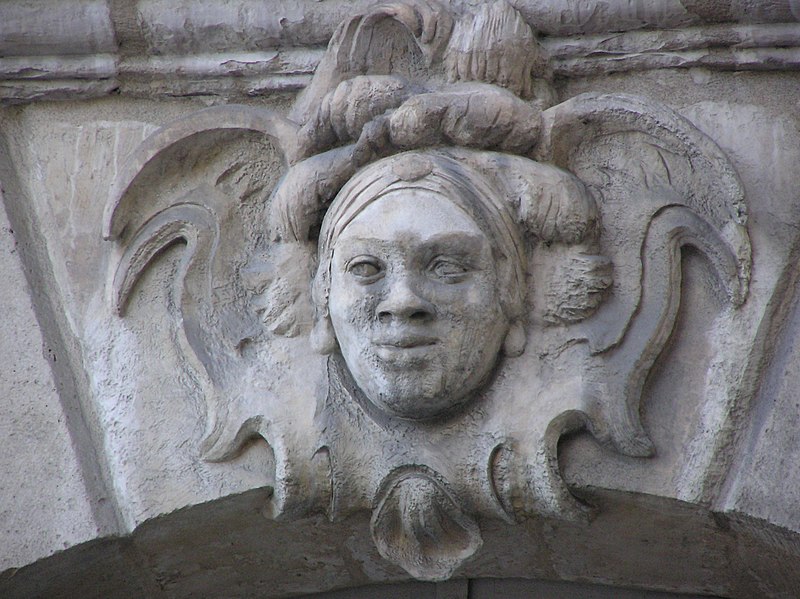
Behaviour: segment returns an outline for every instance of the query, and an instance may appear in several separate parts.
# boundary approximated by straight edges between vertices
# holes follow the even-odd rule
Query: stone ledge
[[[261,489],[176,511],[144,523],[128,536],[93,540],[24,567],[0,572],[0,595],[9,599],[35,597],[74,597],[78,591],[83,599],[186,597],[288,597],[375,584],[378,597],[381,589],[402,590],[408,575],[380,560],[370,542],[366,516],[357,515],[336,525],[317,517],[290,523],[272,521],[258,516],[269,490]],[[549,592],[546,596],[562,596],[554,590],[592,591],[590,597],[650,597],[664,599],[674,593],[735,598],[794,596],[800,585],[800,570],[786,566],[800,557],[796,536],[748,515],[716,513],[674,500],[609,491],[587,490],[583,497],[601,507],[595,520],[581,525],[543,519],[514,526],[493,522],[488,528],[484,547],[450,583],[407,583],[421,596],[437,587],[457,587],[464,577],[483,581],[484,593],[498,585],[491,579],[516,578],[516,587]],[[499,596],[474,593],[470,583],[470,597]],[[508,582],[499,582],[499,588],[511,588]],[[598,585],[618,585],[613,590]]]
[[[32,11],[30,4],[6,3],[0,11],[0,104],[10,104],[49,99],[86,99],[116,93],[138,97],[163,97],[209,95],[233,99],[301,89],[307,85],[334,27],[342,18],[374,2],[367,0],[354,3],[273,2],[274,10],[264,10],[261,3],[244,0],[219,4],[142,0],[134,6],[96,1],[88,3],[37,1],[48,10]],[[585,11],[554,0],[542,6],[527,0],[514,3],[543,37],[542,44],[550,52],[552,73],[561,77],[580,77],[593,74],[671,68],[702,67],[723,70],[794,70],[800,68],[800,25],[795,21],[797,9],[775,5],[720,15],[693,2],[694,13],[678,2],[658,3],[637,8],[620,1],[604,3],[603,10]],[[451,0],[450,5],[458,12],[466,0]]]

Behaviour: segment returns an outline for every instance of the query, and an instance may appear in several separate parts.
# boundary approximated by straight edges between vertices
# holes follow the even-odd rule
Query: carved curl
[[[450,147],[458,159],[477,166],[505,198],[517,221],[536,243],[576,246],[575,257],[565,254],[565,262],[576,262],[572,271],[580,271],[586,255],[594,252],[599,223],[595,201],[577,178],[555,167],[525,158],[538,143],[541,118],[540,111],[507,91],[484,84],[456,84],[442,91],[413,96],[369,121],[366,117],[380,111],[367,108],[357,114],[344,103],[334,101],[345,81],[323,102],[314,119],[322,131],[316,139],[316,148],[326,148],[343,139],[359,137],[356,143],[325,151],[293,165],[273,194],[267,225],[270,238],[277,242],[290,243],[298,252],[298,260],[308,260],[309,243],[320,224],[328,206],[344,184],[364,165],[379,157],[419,148]],[[563,295],[553,292],[544,311],[550,315],[549,322],[574,322],[590,315],[602,299],[611,282],[611,264],[597,255],[592,269],[582,268],[583,277],[573,277],[573,283]],[[406,94],[408,87],[395,79],[360,77],[358,83],[347,86],[349,106],[389,106]],[[387,98],[379,101],[374,98],[375,89],[387,91]],[[341,111],[337,117],[331,110],[335,105]]]

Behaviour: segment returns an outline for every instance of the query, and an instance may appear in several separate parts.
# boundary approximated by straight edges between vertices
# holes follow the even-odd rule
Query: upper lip
[[[432,337],[420,335],[399,335],[397,336],[385,337],[377,340],[375,344],[379,346],[401,348],[410,348],[422,346],[432,345],[436,343],[436,339]]]

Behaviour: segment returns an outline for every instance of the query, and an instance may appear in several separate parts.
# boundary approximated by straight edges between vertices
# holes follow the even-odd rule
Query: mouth
[[[378,358],[386,365],[402,369],[413,369],[421,367],[426,364],[431,350],[436,344],[437,340],[433,338],[420,336],[404,336],[394,338],[382,339],[373,344]]]
[[[430,346],[436,344],[437,340],[434,338],[422,336],[399,336],[401,337],[396,337],[378,340],[374,345],[381,348],[398,349],[410,349]]]

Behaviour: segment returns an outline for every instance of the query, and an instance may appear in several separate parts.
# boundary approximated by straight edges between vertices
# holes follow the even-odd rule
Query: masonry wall
[[[181,265],[181,245],[168,247],[134,289],[125,320],[111,309],[110,286],[121,249],[103,238],[103,214],[117,181],[137,147],[161,127],[208,107],[239,104],[289,117],[296,97],[308,84],[337,24],[373,2],[128,2],[35,0],[0,5],[0,304],[5,329],[0,337],[0,434],[5,441],[0,463],[0,595],[88,597],[288,596],[409,580],[409,574],[380,557],[370,539],[368,513],[331,523],[321,514],[291,522],[269,520],[260,513],[275,484],[275,456],[266,441],[254,441],[232,462],[211,462],[201,457],[207,422],[202,378],[184,365],[172,286]],[[623,596],[593,585],[720,597],[791,597],[800,593],[800,534],[798,448],[797,263],[800,214],[800,14],[794,2],[672,2],[514,2],[547,51],[553,100],[560,103],[585,92],[637,95],[665,103],[718,145],[731,162],[745,191],[753,270],[747,301],[736,311],[720,300],[719,283],[704,256],[692,248],[683,249],[681,303],[672,337],[646,381],[640,415],[657,451],[652,458],[628,457],[603,446],[587,430],[568,434],[558,444],[558,461],[571,493],[598,509],[584,525],[540,517],[518,525],[485,522],[483,549],[456,578],[467,582],[420,586],[419,591],[447,597],[489,597],[489,578],[521,579],[517,584],[577,596]],[[236,157],[257,155],[269,174],[262,186],[274,185],[281,175],[279,150],[268,139],[249,136],[183,149],[169,159],[199,178],[223,180]],[[157,194],[183,192],[183,181],[167,179]],[[456,14],[474,8],[470,2],[451,2]]]

